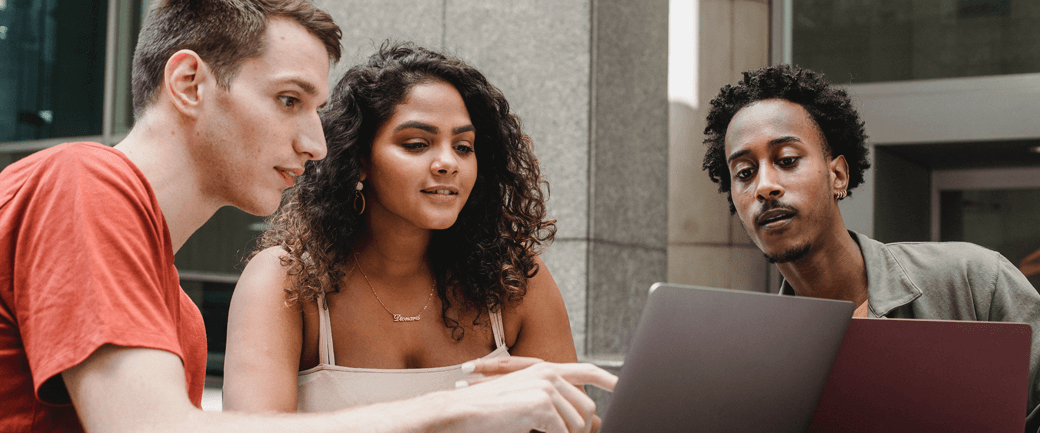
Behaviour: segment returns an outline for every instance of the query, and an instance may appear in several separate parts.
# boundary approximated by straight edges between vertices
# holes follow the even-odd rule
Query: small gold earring
[[[357,214],[360,215],[364,212],[366,204],[364,195],[361,191],[364,187],[363,183],[359,181],[356,186],[355,196],[353,206]],[[360,199],[360,207],[358,202]]]

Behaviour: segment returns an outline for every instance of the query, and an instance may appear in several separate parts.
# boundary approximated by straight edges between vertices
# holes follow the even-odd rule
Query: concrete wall
[[[543,258],[564,295],[579,356],[617,357],[624,352],[650,284],[666,279],[668,170],[667,61],[667,1],[581,0],[558,1],[388,0],[341,1],[315,0],[316,5],[331,13],[344,31],[345,56],[329,78],[334,81],[347,68],[368,56],[383,39],[407,40],[457,55],[475,65],[505,94],[532,139],[551,190],[549,213],[558,220],[558,236]]]
[[[779,284],[775,277],[770,278],[770,266],[749,238],[737,218],[731,215],[726,195],[718,193],[717,185],[711,181],[701,167],[705,150],[703,131],[709,102],[723,85],[734,83],[740,79],[742,71],[763,67],[769,63],[769,2],[765,0],[700,0],[699,19],[699,73],[698,102],[696,107],[676,102],[671,103],[670,120],[668,238],[668,278],[670,282],[745,290],[762,291]]]

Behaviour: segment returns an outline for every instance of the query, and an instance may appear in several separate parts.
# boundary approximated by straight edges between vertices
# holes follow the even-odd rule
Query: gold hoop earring
[[[363,183],[359,181],[356,186],[355,196],[353,204],[354,209],[359,216],[364,212],[366,205],[365,197],[361,191],[363,188]],[[358,203],[360,198],[360,210]]]
[[[847,195],[847,190],[842,190],[835,193],[835,199],[838,200],[844,199]]]

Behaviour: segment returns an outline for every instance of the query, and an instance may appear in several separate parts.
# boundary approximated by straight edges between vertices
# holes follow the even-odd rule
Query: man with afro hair
[[[869,166],[864,125],[844,90],[830,85],[818,72],[780,64],[744,73],[740,83],[724,86],[711,102],[705,130],[707,151],[702,165],[722,193],[728,193],[731,212],[736,213],[749,236],[784,277],[779,294],[851,301],[856,305],[854,317],[1022,322],[1034,327],[1030,367],[1030,382],[1026,409],[1028,431],[1037,431],[1040,417],[1035,410],[1040,400],[1040,331],[1040,296],[1018,269],[998,253],[969,243],[900,243],[884,244],[845,228],[838,202],[863,181],[863,173]]]

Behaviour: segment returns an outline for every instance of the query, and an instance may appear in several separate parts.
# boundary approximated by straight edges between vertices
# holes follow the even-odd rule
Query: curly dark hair
[[[702,165],[713,182],[718,183],[720,193],[730,193],[730,176],[725,151],[725,137],[729,124],[737,112],[755,102],[770,99],[782,99],[801,105],[809,114],[824,138],[824,153],[830,157],[844,156],[849,166],[849,176],[848,193],[862,183],[865,170],[870,167],[864,125],[845,91],[828,83],[823,74],[795,66],[781,64],[743,73],[743,79],[736,86],[726,85],[712,101],[704,132],[707,149]],[[731,213],[736,213],[731,194],[727,194]]]
[[[537,274],[536,255],[555,237],[555,220],[546,218],[545,200],[548,196],[548,184],[542,179],[530,138],[522,132],[519,118],[510,112],[506,98],[479,71],[463,61],[408,43],[391,44],[388,40],[365,63],[349,69],[333,90],[329,106],[321,115],[328,148],[327,158],[310,162],[294,188],[287,191],[286,203],[269,221],[271,228],[263,234],[258,250],[277,245],[288,251],[281,264],[288,267],[287,299],[290,305],[305,300],[313,301],[322,291],[337,291],[351,267],[351,255],[367,229],[364,218],[353,209],[355,187],[361,177],[361,159],[369,156],[377,129],[388,120],[414,85],[439,81],[452,85],[460,93],[474,125],[478,174],[471,194],[452,227],[434,231],[426,254],[442,304],[443,321],[457,341],[465,335],[462,326],[447,314],[454,300],[464,308],[478,310],[475,326],[486,307],[496,311],[506,303],[519,302],[526,293],[528,279]]]

